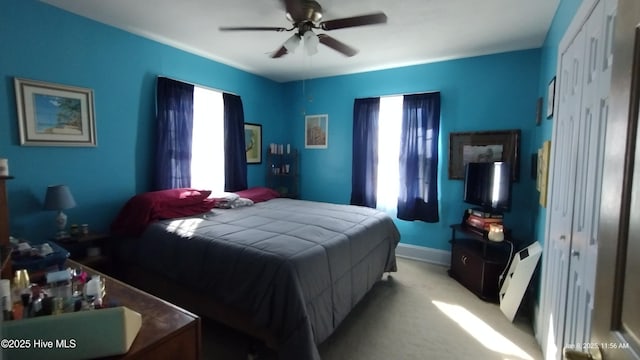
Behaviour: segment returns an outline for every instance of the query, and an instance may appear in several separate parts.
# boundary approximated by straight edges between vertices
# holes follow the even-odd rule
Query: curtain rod
[[[438,93],[442,91],[434,90],[436,91],[423,91],[408,93],[392,94],[384,95],[380,95],[376,97],[392,97],[397,96],[414,95],[425,94]]]
[[[383,95],[377,95],[367,96],[357,97],[357,99],[370,98],[374,98],[393,97],[411,95],[428,94],[437,93],[441,93],[441,91],[439,90],[433,90],[431,91],[420,91],[408,93],[387,94]]]
[[[163,75],[158,75],[158,77],[161,77],[176,81],[177,81],[207,89],[218,92],[226,93],[231,94],[236,96],[240,96],[238,94],[228,91],[219,89],[204,85],[192,82]]]

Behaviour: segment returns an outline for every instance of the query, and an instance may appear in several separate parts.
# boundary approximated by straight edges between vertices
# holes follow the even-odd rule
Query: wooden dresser
[[[120,356],[110,357],[104,359],[171,359],[192,360],[201,359],[201,321],[198,316],[163,300],[126,284],[118,280],[93,270],[71,260],[67,260],[67,265],[74,268],[82,267],[90,274],[100,274],[105,280],[106,294],[104,303],[125,306],[142,315],[142,326],[128,353]]]

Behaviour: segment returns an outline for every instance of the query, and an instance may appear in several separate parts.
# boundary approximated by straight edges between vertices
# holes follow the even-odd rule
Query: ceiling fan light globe
[[[289,39],[287,39],[283,45],[287,51],[288,52],[293,54],[298,47],[300,42],[300,38],[297,34],[293,34]]]
[[[305,32],[303,36],[304,40],[304,44],[305,50],[309,56],[316,54],[318,51],[317,47],[318,49],[319,40],[317,35],[311,31],[310,30],[306,32]]]

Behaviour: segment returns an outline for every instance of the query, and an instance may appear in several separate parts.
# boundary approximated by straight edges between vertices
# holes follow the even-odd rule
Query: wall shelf
[[[286,150],[282,153],[271,153],[271,149],[267,149],[267,166],[266,183],[268,187],[279,192],[281,197],[295,198],[299,198],[299,158],[297,149],[291,149],[287,154]]]

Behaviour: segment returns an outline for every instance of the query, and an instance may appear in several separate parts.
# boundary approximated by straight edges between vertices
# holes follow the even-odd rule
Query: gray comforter
[[[279,358],[284,359],[320,359],[316,345],[326,339],[381,276],[383,272],[396,271],[395,249],[400,237],[397,229],[390,217],[384,213],[370,208],[287,199],[273,199],[253,206],[233,209],[215,209],[203,216],[161,221],[149,226],[140,240],[140,249],[147,249],[138,255],[141,265],[169,276],[217,300],[247,311],[254,315],[256,323],[273,331],[279,343]]]

